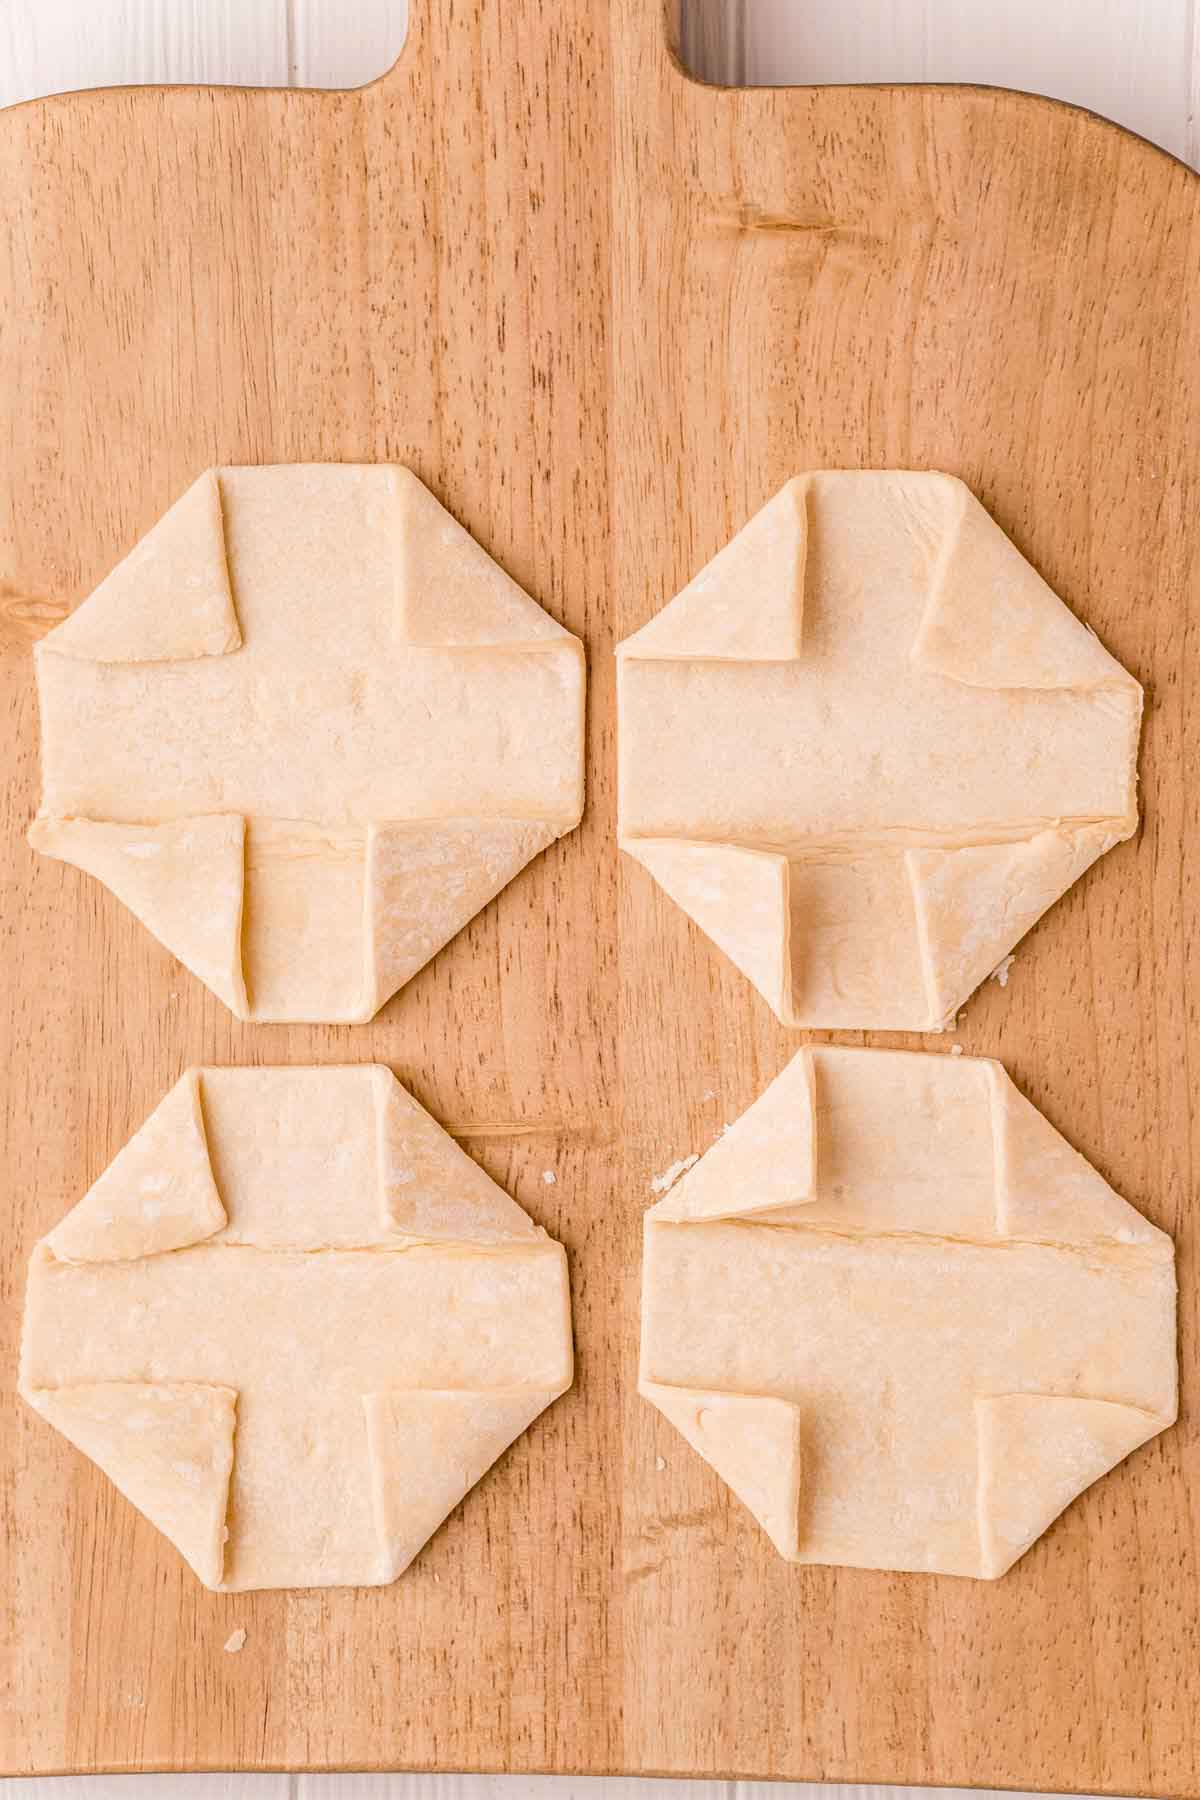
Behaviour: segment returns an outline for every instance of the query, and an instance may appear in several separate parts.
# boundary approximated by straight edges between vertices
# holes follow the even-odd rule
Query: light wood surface
[[[1007,989],[991,984],[965,1009],[963,1048],[1002,1056],[1019,1083],[1116,1184],[1180,1239],[1185,1422],[1087,1496],[1006,1580],[994,1586],[813,1570],[782,1575],[763,1543],[733,1532],[719,1488],[646,1409],[627,1403],[623,1534],[641,1577],[624,1594],[624,1642],[642,1677],[626,1689],[624,1727],[650,1766],[742,1770],[743,1744],[755,1739],[772,1770],[830,1776],[1196,1789],[1195,1528],[1192,1501],[1195,1262],[1191,1240],[1188,960],[1192,912],[1183,863],[1192,818],[1183,778],[1194,729],[1184,700],[1198,545],[1188,519],[1200,350],[1197,181],[1180,166],[1095,120],[1050,104],[992,92],[828,89],[715,92],[682,83],[656,44],[651,10],[623,0],[614,58],[618,116],[613,335],[623,350],[613,393],[615,600],[621,633],[636,627],[795,469],[871,465],[943,468],[963,476],[1040,569],[1149,687],[1142,775],[1146,817],[1140,839],[1104,860],[1021,947]],[[679,1151],[707,1143],[781,1065],[790,1042],[648,880],[625,868],[621,885],[623,1130],[632,1190],[639,1186],[638,1146],[655,1137]],[[678,996],[690,997],[668,1054],[642,1022],[679,1016]],[[658,1484],[641,1478],[659,1452],[669,1465]]]
[[[1097,110],[1194,163],[1200,160],[1200,0],[1011,0],[1001,8],[981,0],[840,0],[836,6],[787,0],[682,0],[681,50],[687,66],[707,79],[729,84],[955,80],[1025,88]],[[394,62],[405,37],[409,0],[6,0],[0,11],[0,105],[69,89],[133,81],[220,81],[283,86],[353,87],[380,76]]]
[[[1197,1458],[1188,1423],[1092,1493],[1000,1587],[783,1568],[709,1473],[631,1397],[638,1223],[651,1173],[711,1138],[781,1064],[793,1042],[639,873],[612,862],[608,648],[654,609],[779,479],[810,461],[941,463],[972,478],[1022,545],[1154,691],[1143,772],[1150,812],[1142,840],[1110,857],[1023,948],[1009,985],[972,1002],[961,1042],[1006,1057],[1023,1085],[1134,1201],[1181,1237],[1185,1368],[1194,1357],[1188,1182],[1185,826],[1187,593],[1194,585],[1187,433],[1197,365],[1195,183],[1160,157],[1058,109],[980,95],[714,95],[684,84],[662,53],[650,4],[620,5],[613,66],[596,0],[547,25],[529,0],[471,21],[434,6],[394,76],[361,98],[142,94],[67,102],[0,119],[7,215],[0,380],[19,394],[4,461],[8,810],[6,1031],[18,1050],[7,1099],[6,1368],[27,1245],[77,1196],[187,1060],[381,1056],[450,1122],[487,1125],[471,1148],[573,1250],[581,1383],[441,1534],[407,1582],[381,1594],[213,1597],[197,1591],[156,1535],[6,1393],[9,1661],[15,1702],[3,1714],[3,1767],[413,1764],[849,1775],[1187,1793],[1196,1789],[1195,1543],[1185,1481]],[[583,834],[557,847],[367,1031],[239,1029],[104,895],[70,873],[37,866],[20,841],[34,792],[28,604],[77,598],[204,461],[316,455],[407,457],[551,611],[588,637],[593,663],[592,810]],[[218,1649],[236,1622],[252,1633],[239,1658]],[[597,174],[615,148],[611,216]]]
[[[612,851],[605,298],[608,125],[607,18],[585,3],[548,28],[530,4],[476,8],[467,27],[446,0],[431,0],[388,83],[359,96],[140,89],[39,104],[0,116],[5,233],[0,241],[0,390],[9,395],[0,512],[5,537],[4,796],[6,1119],[3,1368],[7,1546],[1,1602],[12,1703],[0,1716],[2,1770],[204,1767],[612,1768],[622,1763],[612,1600],[620,1518],[618,1368],[627,1317],[616,1298],[635,1265],[637,1203],[624,1200],[615,1103],[615,856]],[[36,790],[36,722],[26,636],[27,603],[78,598],[201,468],[211,462],[316,459],[407,461],[532,594],[587,642],[594,665],[590,810],[585,823],[520,878],[370,1028],[245,1030],[175,964],[107,894],[33,857],[23,838]],[[211,1597],[103,1479],[13,1400],[22,1273],[31,1244],[104,1166],[181,1068],[195,1062],[385,1060],[571,1254],[579,1377],[548,1430],[527,1433],[400,1584],[385,1589]],[[235,1626],[248,1631],[240,1656],[221,1650]]]

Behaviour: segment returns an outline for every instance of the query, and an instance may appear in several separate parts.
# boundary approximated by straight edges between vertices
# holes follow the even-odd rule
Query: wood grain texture
[[[1092,1492],[1000,1586],[784,1567],[709,1472],[633,1396],[639,1222],[652,1173],[713,1137],[781,1066],[796,1042],[613,844],[611,644],[661,603],[789,472],[820,464],[937,464],[970,479],[1028,553],[1151,688],[1142,837],[1106,859],[1023,946],[1009,984],[970,1003],[961,1042],[1002,1057],[1051,1118],[1182,1245],[1184,1373],[1195,1368],[1195,1272],[1187,1228],[1193,1134],[1188,1088],[1191,901],[1182,856],[1195,822],[1181,774],[1196,747],[1187,705],[1197,553],[1189,430],[1197,398],[1196,180],[1144,146],[1058,107],[976,92],[714,93],[686,82],[664,51],[657,4],[573,0],[550,18],[531,0],[471,8],[424,0],[399,68],[361,96],[145,93],[71,98],[0,118],[0,384],[11,395],[0,484],[5,636],[5,1042],[4,1445],[5,1769],[414,1766],[865,1777],[1187,1793],[1197,1787],[1196,1441],[1190,1419]],[[40,613],[77,600],[206,462],[314,457],[407,459],[538,599],[588,641],[592,665],[590,814],[366,1029],[240,1028],[108,896],[23,846],[37,787],[27,637]],[[187,1061],[387,1060],[443,1120],[485,1127],[474,1152],[572,1252],[580,1383],[514,1450],[392,1590],[212,1597],[96,1474],[12,1399],[10,1376],[27,1249],[94,1177]],[[236,1624],[250,1633],[238,1658],[219,1649]]]
[[[1200,44],[1196,27],[1199,0],[1061,0],[1053,8],[1023,0],[1001,9],[949,0],[847,0],[836,6],[797,4],[797,0],[682,0],[680,50],[684,64],[701,78],[728,85],[896,80],[976,81],[1027,89],[1091,107],[1190,161],[1200,163]],[[408,0],[179,0],[7,0],[0,12],[0,105],[72,89],[129,82],[206,81],[334,88],[357,86],[381,76],[399,54],[407,27]]]
[[[608,1460],[620,1321],[610,1289],[628,1254],[615,1248],[612,1000],[616,885],[607,730],[594,730],[589,820],[516,881],[371,1028],[244,1031],[99,889],[61,881],[22,841],[36,787],[36,719],[28,658],[4,658],[6,955],[5,1037],[22,1069],[4,1089],[12,1212],[4,1242],[5,1646],[10,1702],[0,1718],[3,1770],[336,1765],[569,1767],[619,1762],[606,1578],[619,1519],[618,1466]],[[526,10],[480,9],[467,26],[436,0],[387,86],[361,96],[139,90],[38,104],[0,118],[2,388],[10,468],[0,503],[9,594],[76,599],[203,465],[219,460],[394,459],[410,463],[527,589],[590,644],[596,707],[610,685],[605,437],[607,196],[593,174],[608,145],[604,19],[582,4],[548,31]],[[529,1432],[394,1589],[228,1597],[207,1595],[103,1480],[12,1401],[23,1265],[32,1242],[108,1161],[180,1068],[191,1062],[388,1061],[441,1120],[478,1124],[471,1151],[568,1249],[572,1263],[580,1379],[547,1432]],[[548,122],[546,96],[570,92],[571,109]],[[220,1650],[236,1624],[249,1632],[239,1657]]]
[[[1100,121],[1046,102],[986,91],[890,88],[716,91],[685,82],[660,45],[652,6],[621,0],[615,15],[614,341],[624,348],[612,395],[614,594],[620,636],[640,626],[794,471],[825,467],[937,467],[963,476],[1040,569],[1150,690],[1142,769],[1146,821],[1138,839],[1102,861],[1021,946],[1007,989],[991,984],[967,1006],[959,1039],[967,1051],[997,1055],[1050,1118],[1180,1243],[1184,1423],[1089,1494],[997,1585],[782,1566],[716,1479],[631,1392],[636,1353],[627,1346],[625,1385],[625,1734],[645,1767],[746,1773],[749,1743],[767,1773],[867,1779],[1195,1791],[1199,1779],[1194,1416],[1196,1271],[1190,1215],[1197,1125],[1189,1095],[1192,902],[1183,862],[1195,821],[1183,774],[1196,747],[1187,697],[1200,545],[1189,523],[1200,350],[1198,181],[1182,167]],[[795,1044],[640,870],[624,867],[621,884],[619,1045],[626,1190],[634,1196],[670,1158],[706,1146],[781,1066]]]

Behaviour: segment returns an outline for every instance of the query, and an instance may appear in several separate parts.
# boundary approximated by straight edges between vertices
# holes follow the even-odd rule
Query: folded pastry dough
[[[938,473],[826,472],[793,479],[655,619],[619,646],[620,842],[759,989],[785,1025],[824,1028],[939,1029],[1043,913],[1099,855],[1134,831],[1141,688],[1034,571],[960,481]]]
[[[1176,1417],[1175,1274],[1172,1242],[1119,1197],[989,1060],[820,1046],[804,1050],[646,1218],[640,1388],[755,1515],[781,1554],[792,1561],[990,1577],[1002,1575],[1081,1491]]]
[[[400,1574],[471,1486],[573,1378],[565,1253],[437,1125],[384,1067],[209,1069],[187,1072],[80,1202],[35,1249],[30,1265],[20,1376],[23,1397],[90,1458],[174,1545],[207,1587],[223,1589],[388,1583]]]
[[[213,470],[200,478],[90,597],[36,648],[42,726],[43,800],[30,842],[98,878],[242,1019],[365,1021],[542,849],[577,823],[582,808],[583,648],[506,575],[406,468],[385,466],[301,465]]]

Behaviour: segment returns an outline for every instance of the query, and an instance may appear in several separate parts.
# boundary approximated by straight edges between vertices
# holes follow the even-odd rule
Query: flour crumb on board
[[[241,1651],[246,1643],[247,1635],[245,1628],[239,1626],[231,1634],[224,1644],[223,1648],[226,1653],[235,1654]]]
[[[666,1170],[652,1179],[650,1185],[651,1191],[656,1194],[664,1194],[691,1168],[699,1161],[698,1153],[694,1153],[675,1162]]]
[[[661,1473],[666,1469],[666,1459],[660,1455],[655,1458],[655,1466],[657,1471]]]
[[[547,1169],[542,1172],[542,1180],[545,1185],[549,1186],[557,1184],[557,1173],[552,1169]]]
[[[950,1048],[950,1055],[957,1057],[961,1057],[964,1053],[962,1044],[953,1044]]]
[[[1003,988],[1007,987],[1010,971],[1016,957],[1010,952],[997,966],[992,972],[992,978]]]

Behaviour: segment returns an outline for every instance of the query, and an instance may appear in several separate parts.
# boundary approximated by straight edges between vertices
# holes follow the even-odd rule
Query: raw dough
[[[577,823],[582,809],[583,649],[506,575],[406,468],[384,466],[301,465],[222,469],[203,475],[93,594],[36,649],[45,789],[31,843],[97,877],[242,1019],[365,1021],[539,851]]]
[[[787,1026],[938,1030],[1040,916],[1100,854],[1134,831],[1141,688],[1054,595],[959,480],[937,474],[828,472],[793,479],[657,618],[619,646],[620,841],[755,985]]]
[[[820,1046],[804,1050],[646,1218],[640,1388],[742,1500],[788,1560],[990,1577],[1001,1576],[1082,1490],[1176,1417],[1175,1274],[1172,1242],[1117,1195],[989,1060]]]
[[[75,1208],[34,1250],[30,1268],[20,1378],[21,1394],[102,1469],[214,1589],[388,1583],[400,1574],[473,1484],[573,1378],[566,1257],[416,1103],[385,1067],[205,1070],[188,1072]]]

